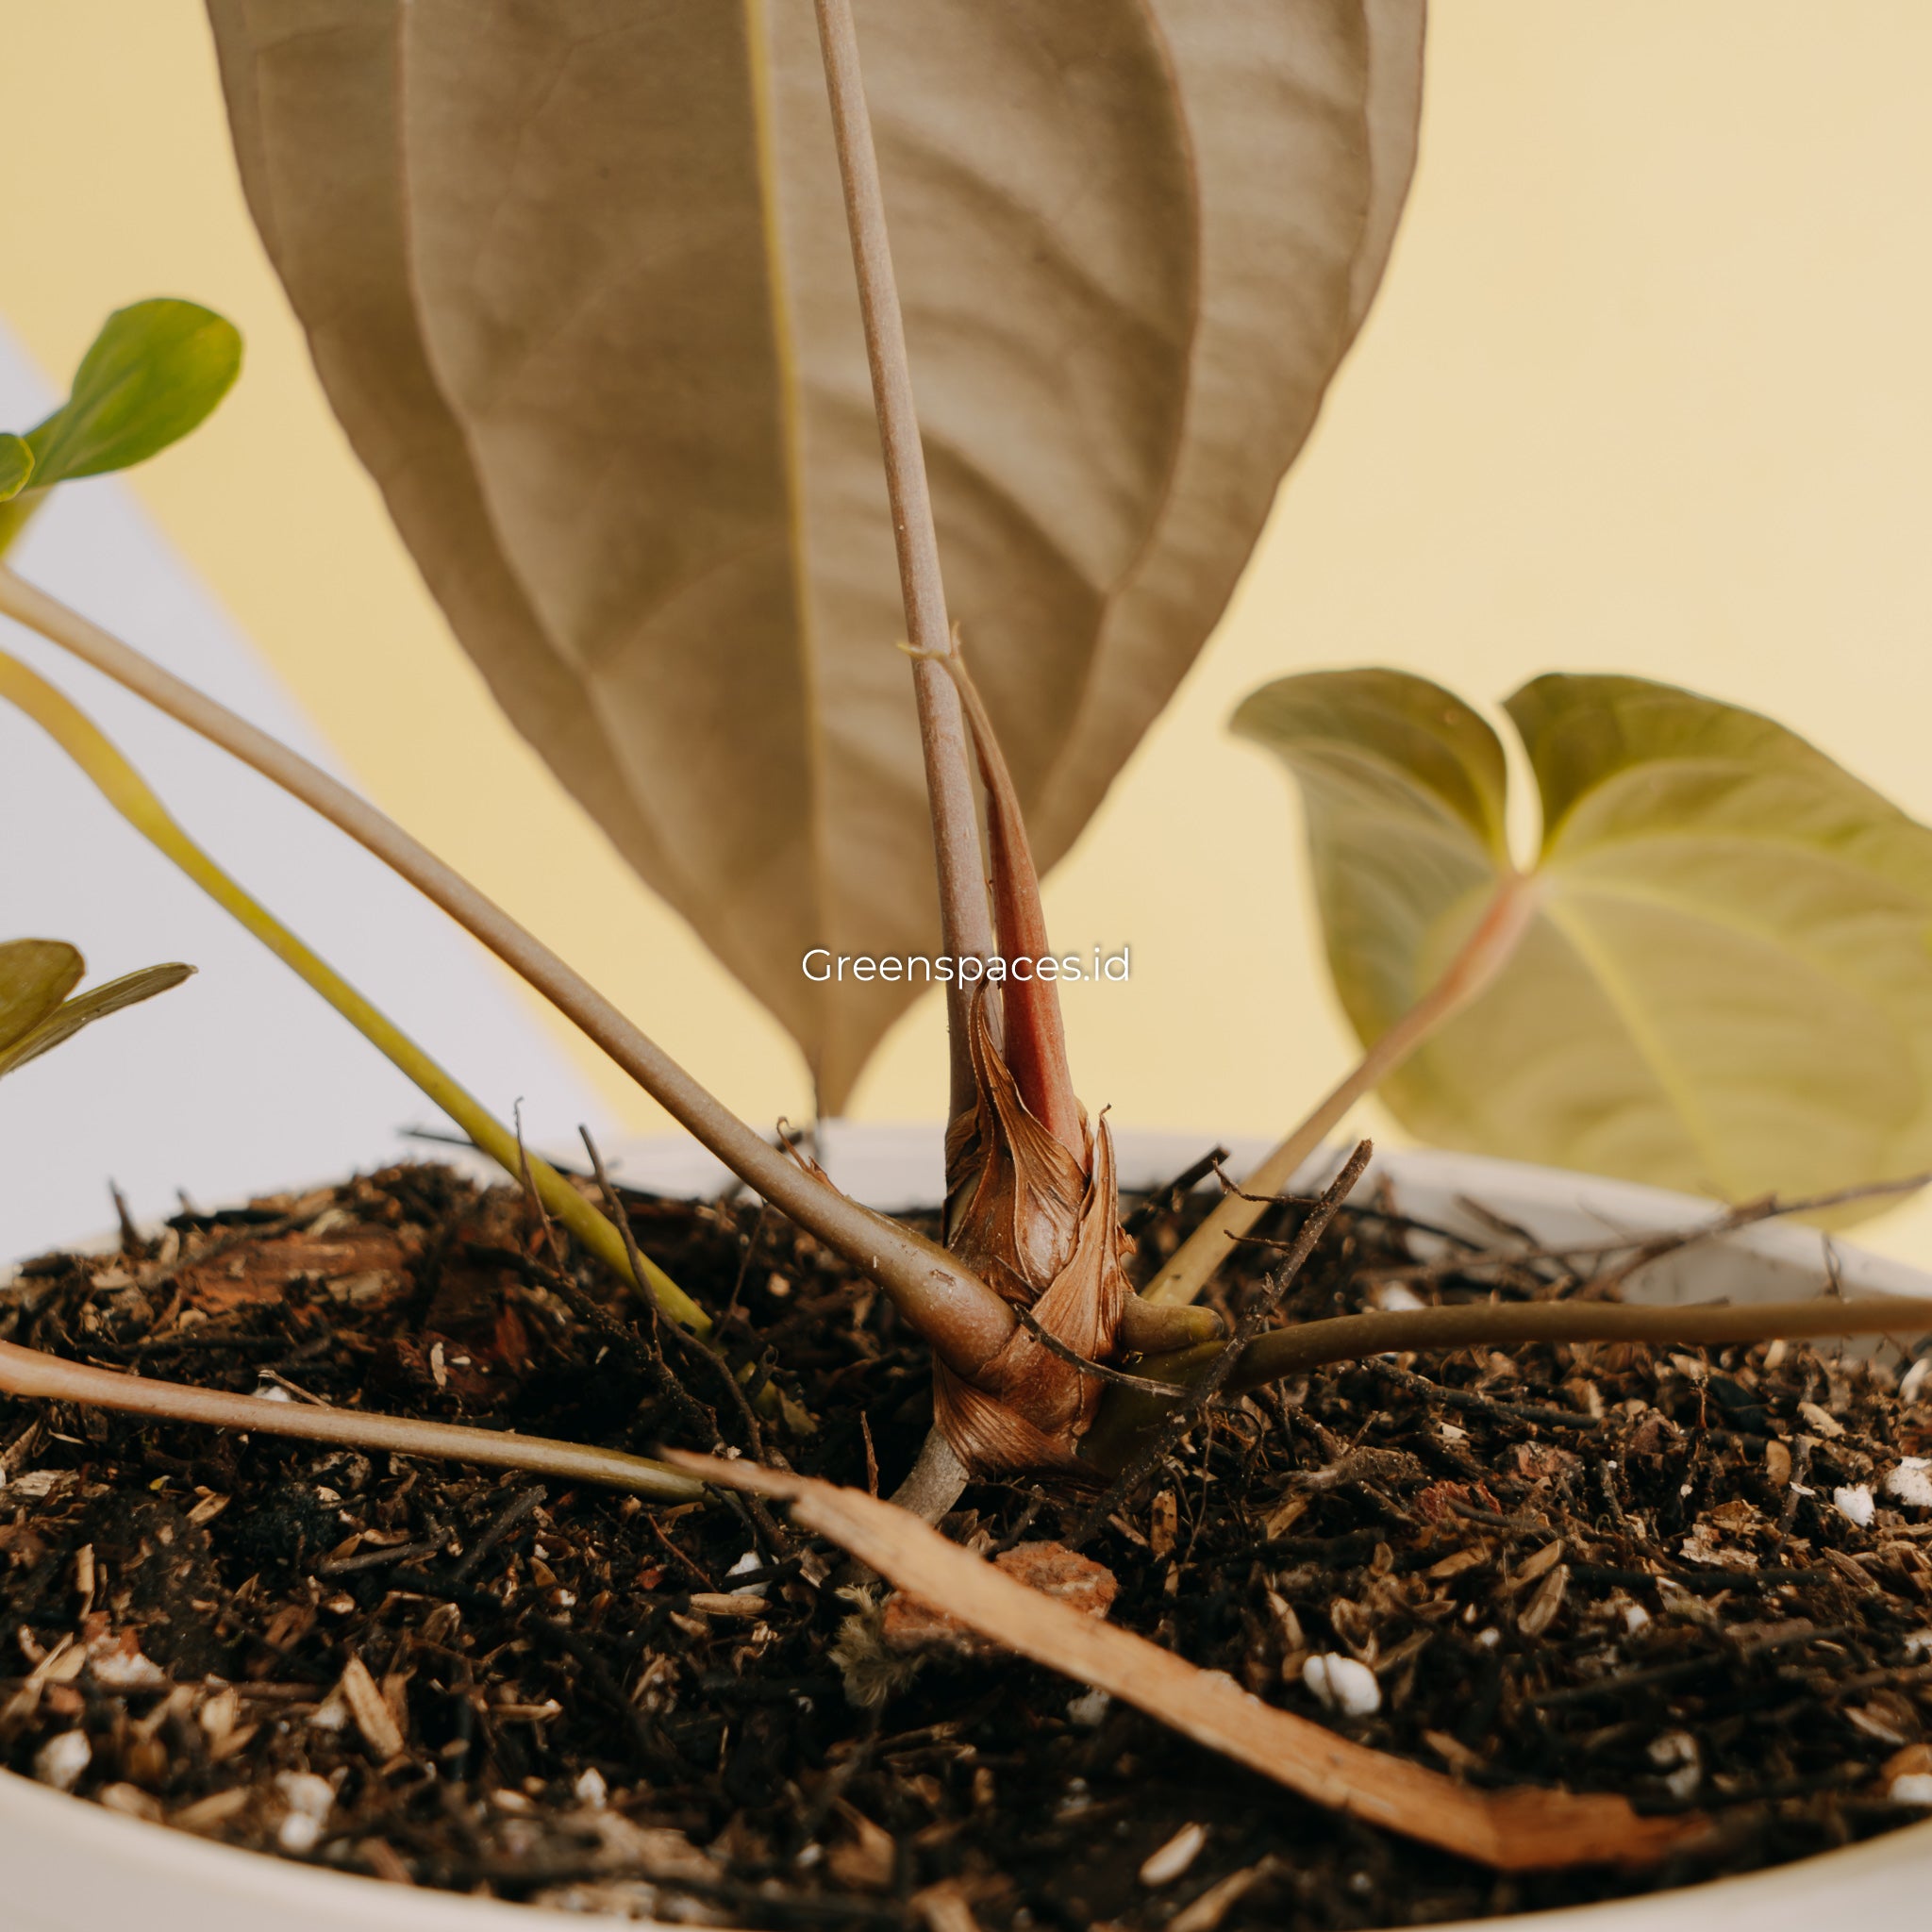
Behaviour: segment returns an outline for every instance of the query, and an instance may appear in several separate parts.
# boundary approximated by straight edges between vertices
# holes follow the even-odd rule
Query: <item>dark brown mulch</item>
[[[1932,1773],[1932,1514],[1887,1484],[1932,1448],[1932,1408],[1901,1403],[1894,1369],[1779,1346],[1706,1356],[1623,1346],[1405,1358],[1327,1371],[1227,1411],[1086,1546],[1120,1581],[1115,1619],[1294,1709],[1324,1717],[1302,1674],[1309,1655],[1351,1656],[1374,1673],[1381,1707],[1339,1728],[1475,1781],[1624,1790],[1646,1807],[1705,1807],[1722,1829],[1705,1856],[1636,1877],[1593,1871],[1507,1880],[1313,1808],[1080,1688],[1016,1661],[942,1655],[895,1668],[882,1707],[849,1702],[841,1664],[865,1653],[878,1599],[836,1552],[774,1539],[733,1503],[669,1508],[453,1468],[0,1401],[0,1762],[123,1810],[393,1881],[735,1925],[1368,1927],[1603,1898],[1791,1859],[1926,1815],[1890,1798],[1895,1778]],[[739,1410],[698,1362],[674,1357],[696,1416],[587,1299],[609,1292],[587,1265],[559,1286],[518,1198],[425,1165],[225,1216],[180,1218],[158,1251],[36,1262],[0,1295],[0,1336],[151,1374],[626,1445],[747,1441]],[[929,1414],[924,1356],[887,1303],[782,1223],[753,1208],[637,1202],[641,1243],[713,1310],[793,1463],[841,1481],[897,1480]],[[1360,1307],[1414,1236],[1397,1218],[1346,1211],[1290,1299],[1290,1320]],[[1081,1499],[983,1485],[947,1528],[980,1549],[1071,1534]],[[1576,1292],[1558,1268],[1468,1262],[1418,1286],[1444,1298]],[[1250,1246],[1234,1276],[1235,1301],[1266,1272],[1273,1251]],[[1141,1234],[1150,1266],[1178,1234],[1162,1212]]]

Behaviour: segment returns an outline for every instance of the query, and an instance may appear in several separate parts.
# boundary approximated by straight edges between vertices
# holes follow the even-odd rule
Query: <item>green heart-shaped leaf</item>
[[[21,941],[0,946],[0,1078],[31,1061],[101,1018],[152,997],[185,981],[196,969],[181,963],[161,964],[140,970],[72,998],[66,997],[84,971],[81,954],[61,942]],[[17,999],[12,992],[16,980],[21,990]]]
[[[112,312],[81,361],[67,403],[27,434],[37,489],[140,463],[193,429],[210,413],[233,383],[241,366],[242,340],[232,323],[197,304],[173,298],[153,298]]]
[[[1424,680],[1391,671],[1311,674],[1279,680],[1252,694],[1235,714],[1234,730],[1282,755],[1302,783],[1317,897],[1327,936],[1330,963],[1349,1018],[1365,1042],[1376,1039],[1431,985],[1486,906],[1508,859],[1504,828],[1507,772],[1503,749],[1491,727],[1460,700]]]
[[[0,503],[12,498],[27,484],[34,468],[33,452],[25,439],[10,433],[0,433]]]
[[[46,1019],[77,985],[86,968],[80,951],[66,942],[31,939],[0,942],[0,1057]]]
[[[1740,1198],[1821,1192],[1914,1174],[1932,1162],[1932,835],[1795,735],[1761,716],[1663,685],[1627,677],[1548,675],[1524,686],[1506,706],[1524,742],[1541,798],[1544,829],[1535,875],[1536,911],[1514,956],[1487,991],[1431,1035],[1380,1091],[1405,1127],[1442,1144]],[[1406,674],[1369,672],[1287,678],[1254,694],[1237,713],[1236,729],[1279,754],[1301,781],[1330,965],[1348,1018],[1368,1044],[1430,988],[1504,877],[1502,746],[1485,724],[1449,692]]]

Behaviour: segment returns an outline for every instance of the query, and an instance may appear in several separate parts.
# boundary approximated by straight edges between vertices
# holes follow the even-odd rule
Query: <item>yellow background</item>
[[[1382,660],[1424,671],[1486,704],[1544,668],[1632,670],[1754,705],[1797,727],[1922,818],[1932,820],[1932,6],[1896,0],[1441,0],[1433,23],[1422,165],[1386,290],[1233,606],[1200,665],[1047,892],[1058,941],[1133,945],[1132,987],[1076,991],[1068,1016],[1079,1085],[1126,1122],[1245,1134],[1276,1131],[1344,1066],[1351,1053],[1317,962],[1284,780],[1222,730],[1233,703],[1272,674],[1312,665]],[[8,161],[0,199],[0,311],[49,375],[63,380],[108,309],[147,293],[190,294],[235,317],[250,343],[243,383],[207,430],[131,479],[143,500],[375,798],[578,963],[738,1109],[758,1122],[808,1110],[803,1069],[782,1035],[619,863],[498,715],[444,627],[330,416],[241,203],[206,28],[194,0],[0,0]],[[941,1089],[938,1014],[926,1006],[898,1029],[864,1080],[855,1111],[874,1118],[933,1117]],[[1873,1244],[1932,1265],[1932,1205],[1875,1224]],[[651,1106],[606,1079],[611,1103],[639,1132],[659,1124]]]

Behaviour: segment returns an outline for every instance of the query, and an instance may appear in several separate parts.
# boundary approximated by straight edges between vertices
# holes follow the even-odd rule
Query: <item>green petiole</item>
[[[523,1158],[517,1136],[360,993],[251,896],[190,838],[123,754],[65,695],[19,660],[0,652],[0,693],[42,727],[76,763],[114,808],[230,914],[326,1000],[514,1179],[521,1179]],[[560,1174],[532,1154],[528,1168],[543,1207],[622,1279],[634,1278],[621,1232]],[[711,1320],[661,1269],[644,1257],[642,1284],[664,1315],[702,1337],[709,1332]]]

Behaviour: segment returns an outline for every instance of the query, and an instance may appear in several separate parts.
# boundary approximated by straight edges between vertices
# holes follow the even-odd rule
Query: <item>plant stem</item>
[[[29,489],[0,504],[0,557],[6,552],[23,532],[26,525],[43,505],[49,492],[45,490]]]
[[[892,1504],[925,1522],[935,1524],[953,1508],[972,1478],[942,1431],[935,1426],[929,1430],[913,1467],[890,1499]]]
[[[1795,1301],[1665,1306],[1582,1301],[1470,1304],[1337,1317],[1266,1333],[1254,1342],[1229,1382],[1237,1390],[1336,1361],[1401,1351],[1547,1342],[1634,1341],[1652,1344],[1721,1345],[1812,1337],[1899,1333],[1932,1326],[1932,1306],[1901,1296],[1840,1297],[1821,1295]],[[1149,1363],[1142,1373],[1163,1379],[1161,1369]]]
[[[519,1140],[447,1072],[229,876],[188,836],[125,757],[64,695],[11,657],[0,652],[0,693],[44,728],[125,819],[344,1017],[515,1179],[527,1171]],[[710,1320],[662,1270],[646,1259],[636,1276],[622,1234],[549,1165],[532,1158],[526,1166],[537,1196],[621,1279],[633,1280],[668,1316],[701,1334],[709,1331]]]
[[[953,957],[991,958],[993,942],[964,724],[958,692],[938,660],[953,651],[932,510],[881,189],[850,0],[814,0],[884,460],[905,610],[915,657],[913,674],[937,863],[943,951]],[[946,988],[953,1116],[974,1104],[974,1088],[968,1043],[966,1001],[957,979]]]
[[[515,1434],[213,1391],[90,1367],[11,1343],[0,1343],[0,1392],[25,1399],[55,1400],[183,1423],[348,1445],[416,1457],[456,1459],[479,1466],[518,1470],[608,1487],[667,1502],[689,1501],[703,1494],[701,1484],[661,1463],[627,1453]]]
[[[558,1008],[741,1179],[880,1285],[950,1364],[968,1374],[998,1350],[1016,1324],[997,1295],[934,1243],[844,1197],[774,1148],[715,1098],[558,957],[394,823],[319,768],[0,564],[0,610],[69,651],[297,797],[414,885]]]
[[[1240,1191],[1226,1194],[1142,1292],[1155,1303],[1191,1303],[1216,1273],[1236,1238],[1247,1232],[1345,1114],[1399,1067],[1446,1020],[1484,991],[1511,957],[1535,910],[1535,875],[1512,873],[1502,881],[1477,926],[1436,983],[1371,1046],[1360,1061],[1245,1179]]]
[[[1266,1331],[1253,1341],[1225,1380],[1225,1393],[1237,1394],[1280,1377],[1343,1361],[1402,1352],[1524,1344],[1626,1341],[1656,1345],[1718,1345],[1827,1336],[1910,1333],[1932,1326],[1932,1303],[1893,1295],[1842,1298],[1821,1295],[1796,1301],[1663,1306],[1591,1301],[1478,1303],[1335,1317]],[[1173,1404],[1134,1391],[1108,1390],[1102,1420],[1090,1438],[1090,1449],[1104,1467],[1151,1426],[1173,1413]],[[1224,1351],[1210,1342],[1137,1364],[1140,1375],[1186,1388],[1208,1372]]]

